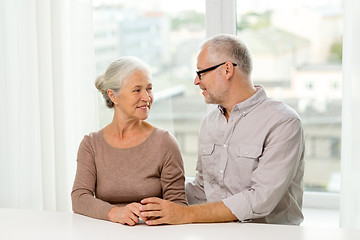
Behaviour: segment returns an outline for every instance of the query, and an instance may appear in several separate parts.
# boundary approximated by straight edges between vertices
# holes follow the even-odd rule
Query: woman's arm
[[[163,137],[161,149],[165,152],[161,155],[164,156],[164,162],[161,173],[161,183],[163,194],[163,199],[178,203],[187,205],[187,202],[185,194],[185,180],[183,162],[180,151],[179,147],[174,137],[167,132]]]
[[[72,208],[74,212],[94,218],[108,220],[108,213],[114,206],[106,202],[99,199],[95,198],[95,189],[97,178],[95,159],[95,153],[93,145],[91,143],[91,136],[85,136],[81,143],[79,147],[77,159],[77,169],[74,183],[71,195],[72,201]]]

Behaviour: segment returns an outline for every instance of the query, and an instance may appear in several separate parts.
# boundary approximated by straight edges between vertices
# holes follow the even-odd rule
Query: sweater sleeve
[[[171,201],[182,204],[188,204],[185,195],[185,180],[183,162],[180,151],[179,147],[174,137],[167,132],[163,138],[162,144],[162,148],[164,152],[164,159],[162,168],[161,173],[161,182],[163,199]]]
[[[114,206],[110,204],[95,197],[95,191],[97,179],[97,176],[95,160],[95,151],[93,146],[91,143],[91,136],[85,136],[81,143],[79,147],[77,158],[77,167],[75,179],[71,195],[72,201],[72,208],[74,212],[80,214],[99,219],[108,220],[107,214],[110,210]]]

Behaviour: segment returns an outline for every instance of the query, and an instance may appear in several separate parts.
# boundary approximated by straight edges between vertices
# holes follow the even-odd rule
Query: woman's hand
[[[131,203],[123,207],[113,207],[110,211],[109,210],[108,217],[110,221],[132,226],[139,222],[140,211],[139,208],[142,205],[139,203]],[[145,221],[147,220],[142,219]]]

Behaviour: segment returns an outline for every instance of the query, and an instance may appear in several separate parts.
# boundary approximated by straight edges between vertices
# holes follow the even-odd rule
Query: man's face
[[[222,104],[224,100],[224,97],[227,91],[224,84],[222,84],[222,80],[221,71],[223,66],[220,66],[215,69],[205,72],[201,74],[201,79],[197,75],[194,80],[194,84],[199,86],[201,90],[207,104]],[[199,71],[214,66],[220,63],[209,62],[208,51],[206,46],[199,54],[197,60],[197,67]]]

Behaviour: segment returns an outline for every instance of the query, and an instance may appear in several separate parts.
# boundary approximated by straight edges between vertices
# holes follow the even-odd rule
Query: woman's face
[[[150,77],[146,74],[140,71],[135,71],[132,75],[125,80],[121,89],[116,98],[115,108],[119,110],[129,118],[135,118],[141,120],[147,119],[151,107],[153,102],[152,83]]]

